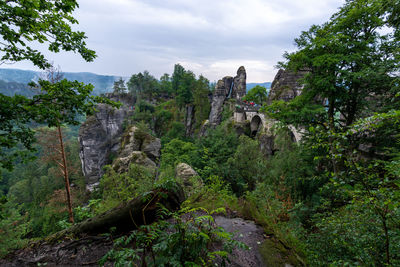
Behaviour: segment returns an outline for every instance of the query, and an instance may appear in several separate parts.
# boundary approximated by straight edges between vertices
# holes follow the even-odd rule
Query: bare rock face
[[[195,115],[194,106],[192,105],[188,105],[186,108],[185,125],[186,132],[186,136],[191,136],[192,132],[192,127],[194,123],[194,113]]]
[[[176,172],[175,170],[177,180],[182,184],[184,192],[185,192],[185,197],[189,197],[196,189],[198,189],[203,186],[203,182],[194,169],[189,165],[185,163],[179,163],[176,168]]]
[[[119,101],[124,105],[118,109],[113,109],[109,106],[105,104],[99,104],[97,107],[98,112],[92,116],[88,117],[86,121],[81,126],[79,131],[80,155],[83,173],[86,179],[86,183],[89,189],[95,184],[97,184],[103,172],[102,167],[105,165],[110,163],[112,154],[116,154],[119,150],[120,146],[120,138],[123,132],[123,122],[132,114],[131,107],[133,104],[133,99],[126,95],[121,95],[109,94],[106,96],[115,101]]]
[[[127,171],[131,163],[133,163],[147,167],[153,168],[157,167],[155,162],[160,158],[161,143],[160,139],[154,137],[135,126],[131,126],[126,132],[122,138],[121,143],[121,148],[117,159],[114,161],[113,166],[114,170],[121,173]]]
[[[211,109],[209,117],[209,124],[213,126],[218,125],[221,121],[221,119],[223,108],[224,103],[230,92],[232,86],[233,78],[229,76],[227,76],[222,79],[218,81],[212,97]]]
[[[137,151],[143,151],[151,160],[156,161],[160,156],[161,143],[160,139],[154,137],[149,134],[144,132],[137,127],[132,125],[122,138],[121,145],[121,149],[118,155],[120,157],[124,157],[129,156],[132,152]]]
[[[129,167],[132,163],[147,167],[151,169],[155,169],[156,168],[156,164],[151,160],[147,157],[145,153],[141,151],[133,151],[131,154],[125,157],[121,157],[116,159],[113,164],[113,169],[117,172],[122,173],[127,172]]]
[[[233,82],[233,86],[232,90],[231,97],[235,99],[239,99],[239,100],[246,95],[246,72],[244,67],[242,65],[238,70]]]
[[[271,101],[276,100],[280,100],[289,101],[302,93],[303,86],[300,82],[300,79],[304,78],[308,71],[299,71],[296,73],[286,70],[280,69],[276,75],[271,85],[270,95],[269,100]]]

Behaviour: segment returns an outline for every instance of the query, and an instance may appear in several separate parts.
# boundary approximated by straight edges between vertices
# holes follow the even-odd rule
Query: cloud
[[[180,62],[187,68],[193,70],[197,75],[202,74],[213,81],[227,75],[234,75],[238,67],[242,65],[246,67],[249,82],[258,82],[271,81],[276,73],[274,66],[282,57],[283,51],[294,50],[293,40],[304,30],[308,29],[311,25],[323,23],[343,4],[345,0],[304,0],[300,1],[290,0],[217,0],[96,0],[81,0],[79,9],[74,13],[80,24],[74,27],[87,33],[88,46],[97,51],[98,57],[93,63],[86,63],[77,56],[67,53],[47,54],[66,71],[88,71],[104,74],[112,74],[120,76],[128,76],[146,69],[157,77],[172,72],[174,64]]]

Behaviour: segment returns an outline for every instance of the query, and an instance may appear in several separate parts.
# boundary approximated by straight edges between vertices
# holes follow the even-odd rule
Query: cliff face
[[[270,92],[269,101],[278,100],[290,101],[297,96],[301,94],[303,87],[299,80],[303,78],[307,73],[307,71],[299,71],[296,73],[281,69],[280,69],[276,75],[272,83]]]
[[[237,74],[234,78],[230,76],[227,76],[217,82],[216,87],[213,93],[211,104],[211,109],[209,117],[209,124],[212,126],[216,126],[221,122],[221,118],[224,104],[226,99],[230,96],[231,98],[240,99],[246,95],[246,73],[245,68],[242,66],[238,69]]]
[[[106,96],[115,101],[119,101],[124,105],[117,109],[113,109],[104,104],[97,105],[98,112],[92,116],[88,117],[86,121],[81,126],[79,133],[80,151],[80,155],[83,173],[86,179],[87,187],[90,189],[97,184],[103,172],[102,167],[107,164],[111,163],[111,157],[119,151],[120,145],[120,141],[123,131],[123,124],[126,118],[132,114],[131,107],[133,105],[133,101],[130,97],[110,94]]]
[[[214,126],[219,124],[221,121],[221,117],[223,109],[223,105],[231,90],[232,85],[233,81],[233,77],[227,76],[222,79],[218,81],[215,90],[214,90],[211,104],[211,108],[209,118],[209,123]]]
[[[239,100],[246,95],[246,71],[244,67],[242,65],[238,70],[236,75],[233,81],[233,86],[232,90],[231,97],[235,99],[239,99]]]

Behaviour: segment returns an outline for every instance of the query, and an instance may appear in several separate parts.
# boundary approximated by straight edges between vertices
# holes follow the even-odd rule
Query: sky
[[[247,82],[263,82],[272,81],[277,71],[275,67],[278,61],[284,60],[282,56],[285,51],[295,51],[294,38],[314,24],[320,24],[327,21],[346,0],[170,0],[78,0],[80,7],[74,13],[74,17],[80,22],[73,29],[85,32],[88,38],[86,42],[89,48],[95,50],[98,56],[94,62],[87,63],[78,54],[64,52],[53,54],[46,51],[45,47],[36,47],[65,72],[91,72],[99,74],[128,77],[133,74],[147,70],[157,78],[166,73],[172,73],[174,64],[178,63],[198,75],[202,74],[211,81],[215,81],[225,76],[234,76],[241,65],[247,69]],[[5,67],[38,70],[30,62],[24,62],[0,67]]]

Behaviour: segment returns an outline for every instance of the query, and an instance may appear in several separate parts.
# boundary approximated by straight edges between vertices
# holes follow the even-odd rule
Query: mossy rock
[[[280,241],[272,239],[266,239],[260,247],[259,246],[259,251],[262,256],[265,266],[274,266],[278,267],[283,266],[281,267],[290,266],[305,266],[304,262],[299,258],[295,252],[290,249],[287,249]]]

